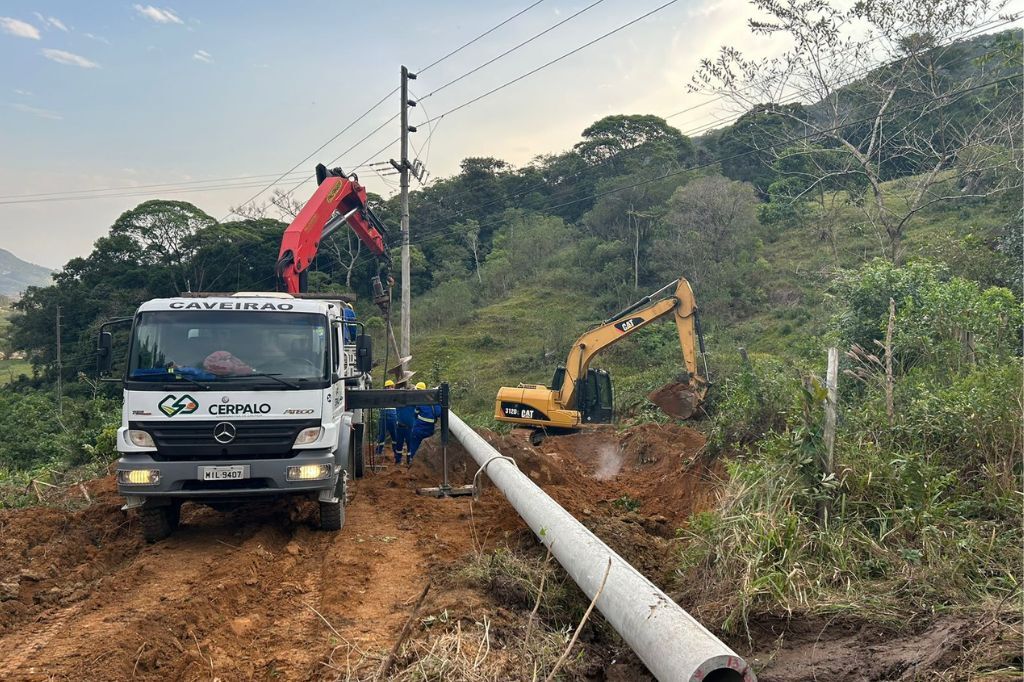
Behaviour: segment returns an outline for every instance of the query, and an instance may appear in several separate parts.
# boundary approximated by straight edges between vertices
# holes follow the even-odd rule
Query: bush
[[[764,435],[785,430],[788,416],[793,410],[797,388],[799,384],[799,375],[795,368],[771,357],[755,357],[732,372],[717,376],[714,390],[710,395],[713,402],[708,409],[714,414],[708,443],[713,454],[726,449],[746,449]]]
[[[83,464],[98,458],[104,458],[108,461],[115,456],[116,427],[119,423],[120,411],[117,402],[105,398],[89,399],[63,399],[63,415],[59,414],[55,397],[51,392],[28,390],[21,392],[7,392],[0,394],[0,466],[13,470],[26,470],[50,463],[62,466]]]

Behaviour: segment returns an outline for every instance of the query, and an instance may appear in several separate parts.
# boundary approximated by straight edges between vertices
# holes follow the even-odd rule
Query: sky
[[[71,257],[86,255],[121,213],[150,198],[186,199],[219,219],[322,145],[397,85],[402,63],[416,71],[535,2],[528,0],[342,3],[323,0],[180,1],[157,5],[101,0],[2,0],[0,16],[0,246],[31,262],[57,269]],[[570,149],[586,126],[608,114],[648,113],[667,116],[708,99],[685,88],[701,57],[713,56],[722,44],[740,44],[750,55],[770,55],[783,47],[751,36],[745,22],[751,11],[746,0],[680,0],[650,17],[429,126],[420,125],[411,140],[433,178],[454,174],[465,156],[494,156],[520,166],[539,155]],[[604,0],[528,45],[431,96],[433,90],[595,2],[544,1],[457,54],[420,74],[412,86],[413,97],[422,100],[412,113],[413,125],[457,106],[663,4],[666,0]],[[397,112],[397,94],[307,161],[280,186],[290,190],[321,161],[329,162]],[[335,162],[348,171],[362,162],[398,158],[398,144],[382,149],[400,133],[397,119]],[[716,102],[668,119],[685,133],[728,113]],[[397,190],[395,179],[359,169],[360,179],[370,190],[388,196]],[[102,199],[75,192],[118,187]],[[305,201],[314,188],[308,181],[293,196]],[[146,189],[146,185],[188,182],[173,189]]]

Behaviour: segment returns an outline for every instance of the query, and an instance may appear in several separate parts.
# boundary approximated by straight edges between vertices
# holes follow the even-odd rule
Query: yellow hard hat
[[[416,389],[421,390],[425,390],[427,387],[425,383],[423,382],[418,382],[416,385]]]
[[[387,379],[384,383],[385,388],[386,387],[393,387],[395,386],[395,382],[391,379]]]

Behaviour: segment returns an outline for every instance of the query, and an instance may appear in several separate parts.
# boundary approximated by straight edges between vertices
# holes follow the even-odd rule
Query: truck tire
[[[343,527],[345,518],[345,511],[343,502],[340,498],[337,502],[319,502],[320,523],[320,529],[326,531],[339,531]]]
[[[364,476],[364,446],[363,442],[364,430],[364,424],[354,424],[351,442],[351,467],[350,469],[352,477],[358,479]]]
[[[143,536],[147,543],[153,543],[168,537],[173,532],[171,507],[167,506],[151,507],[144,507],[138,511]],[[173,518],[175,527],[177,519]]]
[[[172,532],[178,529],[180,524],[180,518],[181,514],[182,502],[173,502],[167,509],[167,513],[169,526]]]

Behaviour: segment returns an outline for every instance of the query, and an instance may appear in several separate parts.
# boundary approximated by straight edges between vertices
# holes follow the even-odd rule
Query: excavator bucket
[[[689,419],[696,413],[701,401],[699,395],[690,383],[681,381],[673,381],[652,392],[647,396],[650,401],[671,417],[682,420]]]

